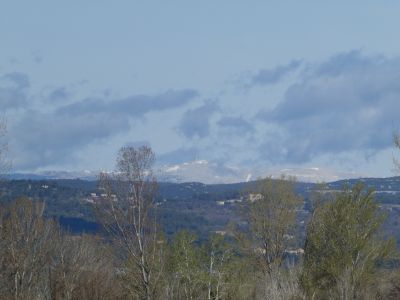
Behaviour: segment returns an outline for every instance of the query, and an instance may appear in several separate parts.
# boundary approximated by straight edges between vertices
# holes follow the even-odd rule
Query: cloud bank
[[[400,109],[400,58],[387,58],[380,56],[364,56],[360,51],[353,51],[335,56],[325,62],[312,66],[304,72],[298,82],[289,86],[281,102],[272,110],[260,112],[257,117],[267,124],[278,127],[277,135],[266,135],[263,145],[268,152],[273,153],[276,160],[280,162],[285,161],[296,163],[307,162],[322,154],[336,154],[348,151],[362,151],[366,153],[376,152],[391,146],[393,130],[397,128]]]
[[[312,163],[322,157],[334,158],[347,153],[357,153],[363,157],[370,157],[392,146],[392,132],[399,128],[400,100],[400,58],[377,55],[368,55],[358,50],[338,54],[322,62],[308,62],[301,60],[293,60],[276,68],[255,70],[244,82],[249,92],[244,94],[234,88],[229,93],[215,93],[218,97],[201,93],[207,100],[200,97],[200,91],[191,89],[169,90],[161,93],[132,95],[124,97],[111,97],[112,93],[106,95],[81,97],[76,90],[69,90],[68,85],[33,93],[29,76],[23,73],[11,72],[0,75],[0,109],[8,114],[11,152],[15,153],[14,166],[19,170],[26,170],[75,164],[79,169],[77,154],[90,156],[85,149],[89,147],[94,148],[116,138],[121,145],[144,143],[155,145],[161,163],[180,163],[196,159],[207,159],[219,165],[227,163],[251,167],[265,165],[299,165]],[[269,93],[275,86],[285,84],[281,95]],[[161,143],[157,132],[162,132]],[[113,160],[112,156],[103,159]]]
[[[220,108],[216,101],[206,101],[203,105],[197,108],[186,111],[182,117],[181,121],[178,128],[178,132],[179,132],[184,136],[191,139],[195,137],[202,138],[207,137],[210,132],[210,119],[214,113],[220,111]]]
[[[52,110],[46,109],[42,110],[28,109],[15,121],[10,123],[10,136],[13,149],[17,152],[15,156],[15,166],[23,169],[33,169],[44,166],[61,164],[73,161],[75,153],[87,146],[101,142],[121,134],[129,132],[132,128],[133,121],[144,118],[149,113],[153,112],[166,111],[184,106],[199,95],[195,90],[185,90],[175,91],[171,90],[157,95],[144,95],[132,96],[121,99],[113,99],[91,98],[80,100],[73,103],[59,106]]]
[[[0,76],[0,111],[6,111],[12,109],[20,108],[28,103],[27,95],[27,91],[30,85],[29,79],[27,75],[22,73],[16,72],[12,72]]]

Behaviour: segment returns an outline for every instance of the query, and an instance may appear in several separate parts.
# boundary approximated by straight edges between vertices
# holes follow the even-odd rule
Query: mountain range
[[[298,181],[307,182],[330,182],[345,179],[366,177],[361,174],[350,172],[344,172],[315,167],[309,168],[289,168],[281,169],[275,168],[259,170],[242,168],[223,165],[205,160],[194,160],[196,161],[187,162],[180,164],[156,166],[155,173],[159,181],[180,183],[185,182],[198,182],[206,184],[217,184],[246,182],[269,176],[273,178],[277,178],[283,175],[296,177]],[[55,171],[50,170],[30,173],[23,172],[11,173],[9,179],[34,179],[39,180],[62,179],[79,179],[92,181],[97,179],[99,171],[91,171],[87,170],[81,171]]]

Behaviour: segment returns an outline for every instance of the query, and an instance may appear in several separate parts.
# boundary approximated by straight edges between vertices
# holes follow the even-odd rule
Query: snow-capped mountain
[[[235,183],[252,181],[262,177],[270,176],[273,178],[278,178],[282,175],[291,176],[295,176],[298,181],[307,182],[329,182],[343,179],[356,178],[360,178],[363,174],[348,172],[339,172],[315,167],[311,168],[306,168],[264,169],[260,170],[254,169],[248,169],[224,165],[204,160],[196,160],[191,162],[187,162],[180,164],[156,166],[155,173],[159,181],[178,182],[200,182],[206,184]],[[12,179],[73,179],[96,180],[99,172],[86,170],[84,171],[45,171],[34,173],[14,173],[9,176]]]
[[[295,176],[298,181],[305,182],[330,182],[345,179],[353,179],[367,176],[360,173],[352,172],[336,171],[328,169],[321,168],[315,167],[311,167],[309,168],[293,168],[277,169],[268,171],[264,173],[264,176],[272,176],[273,178],[277,178],[283,174],[289,176]]]
[[[11,179],[17,179],[15,180],[24,179],[43,180],[66,179],[73,179],[92,180],[96,180],[98,176],[98,172],[96,171],[82,170],[84,171],[53,171],[49,170],[47,171],[43,171],[32,173],[13,173],[8,176]]]
[[[278,178],[283,175],[296,177],[298,181],[307,182],[329,182],[342,179],[357,178],[363,177],[362,175],[354,172],[341,172],[314,167],[310,168],[260,169],[246,169],[235,167],[221,165],[203,160],[198,160],[181,164],[164,166],[159,171],[159,177],[164,181],[187,182],[191,181],[209,184],[216,183],[229,183],[246,182],[260,178],[270,176],[273,178]]]
[[[181,164],[161,166],[157,172],[159,179],[163,181],[184,182],[199,182],[207,184],[227,183],[244,182],[254,179],[250,171],[238,168],[222,165],[204,160],[195,160],[197,161],[188,162]]]

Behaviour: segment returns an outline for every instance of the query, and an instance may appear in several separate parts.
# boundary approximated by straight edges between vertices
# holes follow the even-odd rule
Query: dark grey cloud
[[[243,87],[246,90],[256,86],[266,86],[275,84],[283,80],[286,76],[295,71],[301,66],[302,62],[301,60],[293,60],[287,64],[278,66],[274,68],[270,69],[260,69],[257,73],[246,76],[239,85]]]
[[[187,89],[189,90],[182,90],[176,91],[172,90],[158,95],[153,96],[143,95],[131,96],[123,99],[111,100],[99,98],[89,98],[82,101],[67,105],[62,107],[57,110],[57,113],[61,115],[74,115],[78,114],[82,115],[103,114],[112,115],[116,114],[118,115],[141,116],[151,111],[159,111],[179,107],[185,105],[192,99],[198,96],[198,91]]]
[[[386,61],[385,57],[381,55],[369,56],[364,56],[360,50],[353,50],[351,51],[337,54],[326,61],[321,63],[314,68],[311,72],[314,76],[338,76],[342,74],[358,70],[358,71],[362,71],[363,69],[367,71],[372,68],[377,67]]]
[[[179,125],[178,130],[181,134],[190,139],[196,137],[203,138],[208,136],[210,132],[210,119],[213,114],[221,110],[217,102],[215,101],[206,101],[203,105],[197,108],[186,111]]]
[[[114,135],[119,133],[128,131],[130,127],[128,118],[107,118],[100,114],[94,115],[88,117],[81,115],[70,116],[35,112],[31,111],[26,113],[22,120],[10,128],[11,141],[15,158],[14,166],[18,169],[32,169],[49,165],[60,164],[73,161],[76,151],[90,144],[101,141]]]
[[[234,134],[240,134],[240,135],[244,134],[253,133],[255,129],[253,125],[252,124],[241,117],[223,117],[218,121],[218,125],[222,128],[227,130],[233,133]]]
[[[112,100],[98,99],[87,99],[62,106],[50,112],[26,111],[24,115],[18,122],[14,122],[10,129],[13,144],[18,152],[16,156],[15,167],[22,169],[32,169],[65,162],[71,163],[77,151],[96,142],[101,142],[116,135],[129,131],[133,120],[144,117],[147,113],[177,108],[184,105],[197,96],[197,92],[192,90],[182,90],[180,91],[171,91],[153,96],[144,95]]]
[[[349,151],[360,151],[366,153],[373,153],[391,146],[393,129],[399,125],[398,119],[400,112],[400,58],[387,58],[380,56],[367,56],[358,51],[353,51],[348,53],[343,53],[331,58],[327,61],[308,69],[299,82],[289,87],[282,101],[272,110],[260,113],[257,117],[276,128],[275,134],[267,134],[265,140],[262,151],[277,162],[292,162],[296,163],[307,162],[320,155],[329,153],[334,154],[343,153]]]
[[[25,74],[17,72],[12,72],[0,76],[0,109],[4,111],[9,109],[13,109],[18,108],[27,104],[27,90],[30,85],[28,76]]]
[[[48,102],[55,103],[60,103],[71,97],[72,93],[67,87],[58,87],[49,91],[47,96],[46,97]]]

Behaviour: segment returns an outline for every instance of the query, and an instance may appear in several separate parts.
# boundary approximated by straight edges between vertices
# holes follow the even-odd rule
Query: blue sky
[[[317,167],[356,172],[372,176],[392,176],[392,133],[400,127],[400,45],[398,37],[400,3],[395,1],[337,1],[328,3],[321,1],[47,1],[0,1],[0,111],[7,120],[10,151],[14,169],[20,171],[55,169],[78,170],[112,168],[117,150],[124,145],[151,144],[161,165],[203,159],[226,165],[262,169],[281,167]]]

